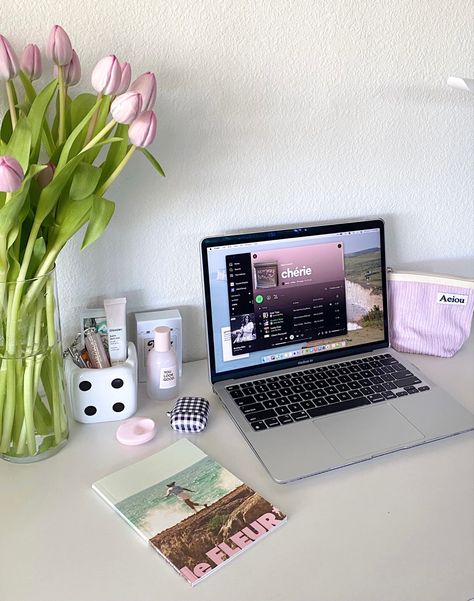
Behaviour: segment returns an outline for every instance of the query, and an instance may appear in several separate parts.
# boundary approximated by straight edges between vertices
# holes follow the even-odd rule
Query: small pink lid
[[[116,432],[116,437],[119,442],[125,445],[139,445],[147,442],[154,438],[156,431],[155,422],[150,418],[136,416],[123,422],[118,428]]]

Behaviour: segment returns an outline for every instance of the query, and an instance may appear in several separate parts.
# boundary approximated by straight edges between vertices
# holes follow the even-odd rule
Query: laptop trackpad
[[[324,435],[343,457],[350,459],[378,454],[399,448],[425,438],[423,434],[417,429],[391,405],[385,403],[381,405],[373,405],[343,413],[334,414],[314,420],[313,423]]]

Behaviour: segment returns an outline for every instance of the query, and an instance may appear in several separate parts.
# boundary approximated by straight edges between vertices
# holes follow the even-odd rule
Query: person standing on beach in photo
[[[171,495],[174,495],[183,501],[184,501],[187,506],[194,510],[195,513],[197,513],[196,507],[203,507],[207,508],[207,504],[200,504],[192,501],[190,493],[195,492],[191,490],[177,485],[173,482],[167,485],[168,489],[165,496],[168,497]]]

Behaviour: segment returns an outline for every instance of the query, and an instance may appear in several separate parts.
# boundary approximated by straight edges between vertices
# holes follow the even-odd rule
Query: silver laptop
[[[448,394],[438,388],[404,357],[389,348],[384,229],[383,220],[365,221],[207,238],[201,243],[208,340],[210,378],[214,389],[237,426],[273,479],[281,484],[474,429],[474,417]]]

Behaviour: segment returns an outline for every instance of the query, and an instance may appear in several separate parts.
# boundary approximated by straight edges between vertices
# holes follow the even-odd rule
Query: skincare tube
[[[85,333],[85,343],[92,367],[95,368],[105,368],[110,367],[110,363],[101,340],[100,335],[96,333],[94,328],[88,328]]]
[[[104,306],[107,322],[108,348],[111,364],[123,362],[127,359],[127,345],[126,322],[126,298],[118,298],[114,299],[104,299]]]

